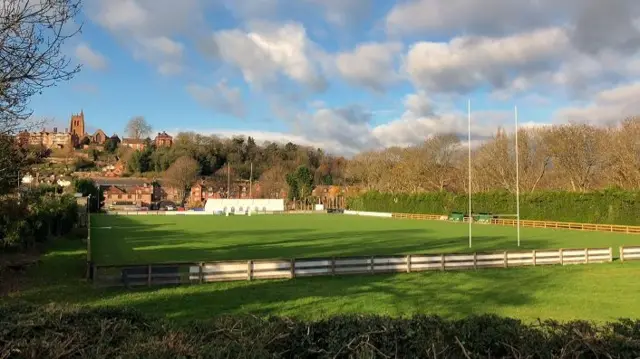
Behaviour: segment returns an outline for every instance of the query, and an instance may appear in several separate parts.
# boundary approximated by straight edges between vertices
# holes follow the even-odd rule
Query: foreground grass
[[[253,314],[261,316],[281,315],[313,320],[337,314],[378,314],[404,317],[414,314],[436,314],[449,318],[459,318],[473,314],[495,314],[533,321],[539,318],[563,320],[583,319],[601,322],[622,318],[640,318],[640,263],[616,263],[589,265],[502,269],[437,273],[433,272],[387,275],[328,277],[275,281],[232,282],[168,288],[154,288],[134,291],[121,289],[96,289],[83,281],[85,253],[79,241],[61,240],[54,243],[49,253],[42,258],[42,263],[29,271],[23,290],[0,299],[0,305],[23,301],[34,304],[78,305],[92,307],[131,307],[152,315],[165,317],[183,323],[196,319],[204,319],[223,314]]]
[[[92,259],[99,264],[118,264],[245,259],[289,258],[338,256],[468,252],[473,251],[493,251],[517,249],[515,228],[478,224],[473,227],[473,249],[468,249],[468,228],[465,224],[434,221],[420,221],[337,215],[287,215],[229,216],[110,216],[98,215],[92,217]],[[640,245],[640,236],[623,234],[528,228],[521,228],[522,250],[557,248],[613,247],[615,256],[620,245]]]

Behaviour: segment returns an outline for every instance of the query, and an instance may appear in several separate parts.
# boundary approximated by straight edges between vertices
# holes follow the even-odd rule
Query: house
[[[132,149],[141,151],[145,149],[145,141],[141,139],[126,138],[122,138],[121,146],[132,148]]]
[[[173,143],[173,138],[165,132],[163,131],[162,133],[158,133],[154,141],[157,148],[158,147],[171,147]]]
[[[30,133],[26,132],[22,132],[17,135],[17,141],[22,145],[43,146],[50,149],[54,148],[61,149],[72,145],[72,135],[65,130],[65,132],[58,132],[58,129],[54,127],[52,131],[47,131],[43,128],[40,132],[36,132]]]
[[[142,186],[124,187],[110,186],[103,192],[105,200],[105,207],[108,209],[116,209],[126,207],[149,207],[152,202],[153,190],[153,186],[146,184]]]

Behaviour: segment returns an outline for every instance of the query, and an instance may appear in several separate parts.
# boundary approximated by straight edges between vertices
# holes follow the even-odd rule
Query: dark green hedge
[[[584,193],[566,192],[539,192],[522,194],[520,198],[521,219],[608,224],[640,225],[640,192],[629,192],[614,190]],[[444,192],[415,194],[415,195],[369,192],[359,197],[353,198],[349,201],[348,209],[367,211],[436,214],[448,214],[454,211],[467,213],[468,203],[468,196]],[[473,213],[516,214],[516,199],[514,194],[502,192],[476,193],[472,198]]]
[[[57,309],[20,306],[0,309],[0,358],[277,358],[599,358],[634,358],[640,356],[640,321],[623,320],[613,323],[599,325],[578,321],[565,324],[549,321],[532,324],[526,324],[518,320],[493,316],[481,316],[452,321],[433,316],[417,316],[405,319],[371,316],[341,316],[310,323],[281,318],[261,319],[254,317],[223,317],[179,327],[159,319],[150,319],[134,311],[110,309],[63,311]]]

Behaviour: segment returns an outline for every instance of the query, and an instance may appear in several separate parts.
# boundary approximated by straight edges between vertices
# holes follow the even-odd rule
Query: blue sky
[[[522,123],[529,125],[577,121],[606,126],[640,112],[640,86],[635,82],[640,72],[640,5],[637,1],[563,0],[514,1],[510,0],[377,0],[85,0],[82,34],[66,44],[65,50],[74,62],[83,64],[83,70],[71,81],[49,90],[32,100],[35,117],[50,119],[50,127],[67,128],[70,114],[84,110],[89,131],[101,128],[106,132],[121,134],[129,118],[143,115],[156,131],[191,131],[218,135],[249,134],[259,140],[296,141],[346,155],[387,146],[415,144],[438,132],[466,133],[466,99],[472,99],[474,136],[479,139],[513,124],[513,106],[518,106]]]

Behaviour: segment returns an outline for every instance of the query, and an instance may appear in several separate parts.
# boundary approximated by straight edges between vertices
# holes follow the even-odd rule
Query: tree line
[[[608,188],[616,188],[634,190],[640,189],[640,116],[624,120],[619,126],[605,128],[582,124],[572,124],[526,128],[518,130],[519,183],[521,192],[557,190],[584,192]],[[347,184],[358,185],[364,189],[387,193],[412,193],[445,191],[455,193],[468,193],[468,165],[467,148],[460,138],[452,134],[436,134],[418,145],[405,148],[392,148],[361,153],[347,162],[344,179]],[[471,171],[473,192],[504,191],[514,193],[516,189],[516,177],[515,134],[499,130],[494,136],[472,149]]]
[[[222,138],[183,131],[175,137],[173,146],[156,148],[150,139],[142,152],[121,147],[118,152],[130,173],[156,172],[161,176],[175,172],[184,179],[184,171],[167,171],[179,158],[195,160],[193,176],[216,178],[226,184],[228,170],[233,180],[258,180],[267,195],[287,189],[291,197],[302,198],[309,196],[315,185],[349,185],[365,190],[386,193],[406,193],[439,192],[468,193],[468,161],[465,141],[454,134],[434,134],[420,144],[404,148],[394,147],[361,153],[351,158],[333,155],[320,149],[288,143],[266,142],[260,145],[251,137]],[[640,189],[640,116],[624,120],[619,126],[605,128],[582,124],[575,124],[522,128],[518,132],[519,187],[522,193],[553,190],[584,192],[607,188]],[[512,193],[516,191],[515,133],[498,130],[495,135],[472,149],[472,192],[506,191]]]

